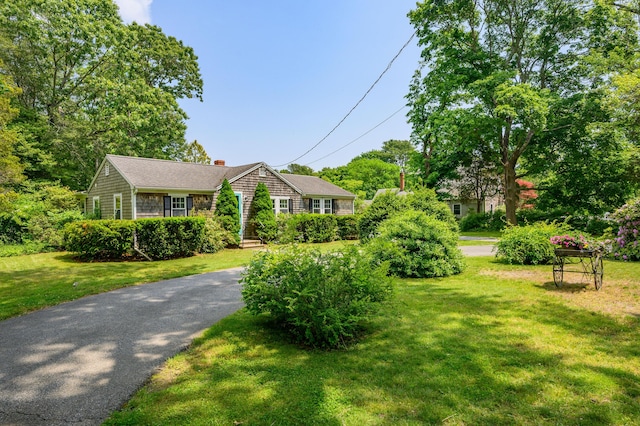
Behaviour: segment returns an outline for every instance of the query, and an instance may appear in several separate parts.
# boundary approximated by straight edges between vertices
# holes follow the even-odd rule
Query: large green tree
[[[444,151],[469,153],[480,147],[491,154],[502,169],[503,185],[508,222],[516,223],[515,211],[518,203],[518,187],[516,181],[525,171],[520,169],[520,161],[530,147],[540,142],[544,133],[556,131],[550,111],[559,112],[557,105],[568,98],[588,91],[597,80],[591,78],[589,62],[585,61],[594,45],[594,36],[601,33],[611,44],[610,51],[626,42],[625,37],[607,38],[612,29],[600,24],[599,14],[607,14],[599,2],[594,3],[576,0],[427,0],[419,4],[408,16],[416,29],[422,51],[422,65],[416,76],[408,97],[412,108],[409,115],[413,128],[414,138],[428,155]]]
[[[399,183],[400,169],[397,165],[388,163],[379,159],[355,158],[346,165],[335,168],[325,168],[319,172],[319,176],[326,180],[367,199],[372,199],[377,190],[385,188],[391,188],[398,187]]]
[[[182,159],[182,160],[186,162],[190,162],[200,164],[211,164],[211,159],[207,153],[204,147],[195,139],[194,141],[188,144],[186,148],[185,154]]]
[[[9,77],[4,75],[0,74],[0,211],[6,210],[12,193],[11,188],[16,184],[23,180],[23,167],[20,163],[18,158],[14,155],[14,151],[19,139],[17,132],[8,128],[8,124],[14,119],[17,114],[18,110],[11,106],[11,99],[18,95],[20,91],[13,83]]]
[[[171,159],[180,159],[184,153],[185,116],[176,99],[187,97],[201,97],[202,85],[196,57],[193,50],[174,38],[167,36],[157,27],[150,25],[124,24],[118,14],[117,6],[110,0],[75,0],[71,1],[9,0],[0,4],[0,57],[4,62],[3,70],[16,77],[16,84],[23,90],[18,99],[22,114],[16,121],[27,142],[18,154],[24,153],[29,177],[59,179],[76,189],[84,189],[93,174],[97,163],[108,153]],[[48,155],[54,164],[40,163],[31,159]]]

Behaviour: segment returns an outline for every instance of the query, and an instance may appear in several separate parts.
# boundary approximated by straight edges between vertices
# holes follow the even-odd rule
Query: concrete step
[[[240,243],[240,248],[242,249],[257,248],[264,247],[264,245],[261,240],[245,239]]]

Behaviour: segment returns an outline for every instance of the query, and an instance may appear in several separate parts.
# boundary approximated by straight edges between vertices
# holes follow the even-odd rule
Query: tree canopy
[[[24,137],[24,142],[16,153],[25,163],[27,176],[31,178],[59,180],[75,189],[84,189],[95,172],[96,165],[107,153],[179,160],[184,154],[186,144],[184,139],[186,115],[178,105],[177,99],[188,97],[202,98],[202,83],[196,56],[192,49],[152,25],[124,24],[118,14],[118,8],[112,1],[94,0],[77,0],[65,2],[30,0],[9,0],[0,4],[0,72],[13,76],[22,93],[17,97],[20,114],[13,125]]]
[[[427,178],[433,173],[432,164],[449,164],[440,170],[451,170],[471,158],[479,151],[488,153],[493,162],[501,168],[508,222],[516,223],[515,211],[518,203],[518,186],[515,180],[527,173],[522,167],[522,160],[533,147],[543,144],[547,136],[563,129],[560,120],[568,116],[567,103],[575,104],[598,88],[604,80],[603,75],[596,72],[597,57],[610,54],[627,55],[637,43],[636,25],[627,12],[622,12],[602,2],[591,4],[578,0],[426,0],[408,15],[416,30],[422,50],[422,63],[411,84],[408,96],[411,107],[409,118],[413,128],[412,140],[421,148],[425,162],[425,174]]]

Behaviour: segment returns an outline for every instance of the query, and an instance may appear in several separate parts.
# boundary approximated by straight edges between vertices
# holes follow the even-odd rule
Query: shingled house
[[[242,228],[241,233],[245,238],[249,213],[256,185],[262,181],[270,191],[275,214],[309,212],[314,213],[344,215],[353,213],[355,195],[317,177],[279,173],[263,162],[231,167],[219,160],[210,165],[114,155],[107,155],[100,166],[88,189],[85,204],[85,211],[90,214],[100,212],[101,218],[130,219],[189,215],[193,209],[202,210],[213,210],[224,179],[229,181],[238,199]]]

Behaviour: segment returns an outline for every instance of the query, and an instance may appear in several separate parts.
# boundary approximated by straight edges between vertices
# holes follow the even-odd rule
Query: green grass
[[[5,319],[89,295],[101,293],[123,287],[235,267],[247,264],[252,254],[252,250],[226,250],[219,253],[165,261],[147,262],[98,262],[86,263],[75,260],[71,254],[59,252],[0,258],[0,320]],[[323,249],[338,248],[342,242],[316,245]]]
[[[460,235],[463,236],[477,237],[490,238],[499,238],[503,235],[501,231],[478,231],[476,232],[461,232]]]
[[[469,258],[467,271],[455,277],[427,280],[398,280],[395,301],[385,306],[382,315],[371,319],[369,336],[348,350],[326,352],[305,350],[289,343],[284,335],[270,328],[263,318],[250,316],[243,310],[214,325],[185,352],[169,360],[161,371],[119,412],[115,413],[106,424],[277,425],[300,424],[339,425],[505,424],[620,425],[640,424],[640,264],[605,262],[605,284],[599,293],[579,275],[560,290],[553,285],[550,266],[523,267],[497,264],[490,258]]]

